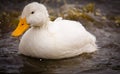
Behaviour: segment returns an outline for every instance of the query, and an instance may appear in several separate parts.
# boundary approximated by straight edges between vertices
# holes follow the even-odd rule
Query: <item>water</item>
[[[120,74],[120,34],[120,26],[118,26],[111,20],[107,20],[107,22],[101,22],[101,25],[99,25],[99,23],[94,24],[94,23],[87,22],[87,23],[83,21],[82,23],[87,25],[86,27],[88,31],[89,31],[95,35],[97,39],[97,43],[100,48],[99,49],[99,50],[93,53],[89,54],[83,54],[79,56],[67,59],[58,60],[54,60],[40,59],[32,58],[21,55],[20,55],[16,52],[18,51],[19,39],[21,38],[14,38],[10,36],[11,32],[11,28],[10,30],[4,29],[5,30],[4,32],[0,32],[1,33],[0,40],[0,74],[13,74],[11,73],[20,74],[60,74]],[[120,12],[117,6],[114,10],[116,11],[108,12],[109,11],[111,11],[111,9],[109,5],[108,6],[109,10],[105,10],[107,8],[107,5],[105,9],[104,7],[106,3],[105,0],[100,0],[101,4],[100,6],[99,1],[91,0],[85,0],[87,1],[82,0],[80,1],[81,5],[82,3],[84,4],[92,1],[99,4],[98,7],[100,7],[100,9],[106,11],[103,11],[103,13],[108,14],[119,15],[118,13]],[[119,2],[119,0],[114,1],[116,2],[112,2],[108,0],[107,0],[108,2],[109,3],[113,4],[113,7],[118,5],[117,4],[115,4]],[[22,0],[20,4],[18,2],[18,8],[21,3],[22,5],[27,4],[27,0],[23,1]],[[15,10],[17,9],[17,5],[16,7],[8,10]],[[8,3],[11,3],[10,5],[12,6],[12,2],[8,1]],[[12,8],[7,6],[4,8]],[[3,3],[7,4],[7,2],[3,2]],[[17,10],[21,10],[21,7],[20,9]],[[1,30],[3,30],[2,27]],[[29,0],[31,1],[33,0]],[[71,1],[73,0],[69,0]],[[3,10],[2,8],[1,10]],[[17,1],[16,2],[17,4]]]

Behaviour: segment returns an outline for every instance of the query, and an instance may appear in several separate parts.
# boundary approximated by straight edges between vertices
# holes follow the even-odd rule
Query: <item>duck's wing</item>
[[[64,19],[61,17],[57,17],[59,18],[56,18],[54,22],[56,22]]]
[[[60,18],[58,18],[50,25],[49,29],[49,33],[50,31],[52,35],[53,33],[52,37],[53,35],[56,40],[56,42],[60,42],[64,44],[64,43],[69,45],[73,44],[72,43],[81,45],[86,44],[90,39],[91,41],[91,34],[89,34],[89,32],[83,27],[81,23],[74,21],[68,20],[64,20]]]

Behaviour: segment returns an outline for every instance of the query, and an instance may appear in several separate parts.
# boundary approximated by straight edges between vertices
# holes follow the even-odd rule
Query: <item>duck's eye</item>
[[[34,14],[34,11],[32,11],[31,14]]]

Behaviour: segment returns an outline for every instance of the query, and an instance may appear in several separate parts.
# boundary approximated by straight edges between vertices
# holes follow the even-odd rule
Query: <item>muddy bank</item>
[[[41,0],[48,8],[50,15],[52,15],[53,19],[57,17],[58,16],[62,16],[67,19],[76,20],[81,22],[86,28],[89,31],[96,36],[97,40],[97,43],[99,47],[99,50],[94,53],[88,54],[83,54],[79,56],[73,58],[67,59],[57,60],[53,60],[37,59],[24,56],[17,53],[18,49],[19,41],[20,38],[14,38],[10,36],[10,35],[12,31],[16,26],[18,22],[18,17],[20,14],[23,8],[27,3],[32,2],[32,0],[22,0],[15,1],[13,0],[9,1],[5,1],[1,0],[0,3],[0,11],[2,11],[0,17],[0,65],[0,74],[14,74],[12,73],[19,74],[32,74],[36,73],[45,74],[109,74],[119,74],[120,72],[120,28],[119,21],[118,17],[115,16],[120,16],[119,11],[120,13],[119,5],[118,7],[119,0],[114,1],[106,0],[98,0],[100,1],[92,0],[82,0],[78,1],[70,0],[67,2],[67,6],[65,6],[66,2],[63,1],[59,3],[58,4],[54,3],[54,0],[45,2]],[[99,13],[100,14],[96,16],[93,12],[89,14],[90,13],[86,13],[86,14],[81,16],[79,13],[80,13],[82,6],[89,4],[87,3],[91,3],[94,2],[95,4],[95,8],[101,11],[95,11]],[[75,9],[66,11],[70,7],[79,9],[77,10]],[[73,12],[77,13],[78,14],[73,14]],[[41,1],[37,0],[35,0],[39,2]],[[62,10],[62,12],[58,12]],[[115,21],[118,20],[118,22]],[[73,17],[68,17],[71,16]]]

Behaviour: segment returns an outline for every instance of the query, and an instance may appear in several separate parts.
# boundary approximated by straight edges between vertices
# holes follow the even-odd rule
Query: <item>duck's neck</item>
[[[43,23],[39,26],[33,26],[33,28],[42,29],[49,27],[48,26],[49,20],[50,22],[49,17],[46,22]]]

